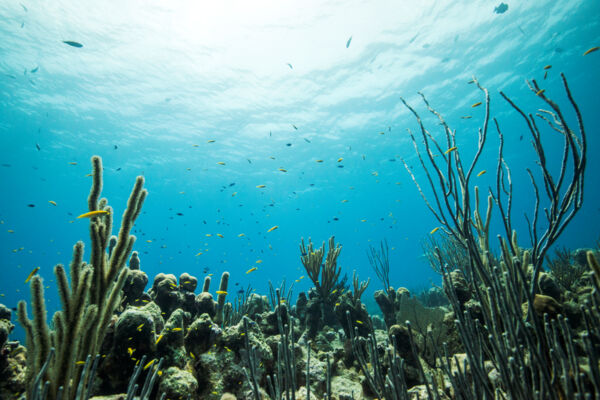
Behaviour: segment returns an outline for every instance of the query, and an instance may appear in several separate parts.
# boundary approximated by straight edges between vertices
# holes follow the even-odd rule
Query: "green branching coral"
[[[341,273],[341,267],[338,267],[337,260],[342,248],[339,244],[336,246],[334,240],[333,235],[328,242],[329,247],[327,253],[325,263],[323,263],[323,257],[325,253],[325,244],[324,241],[320,249],[314,249],[310,239],[307,248],[302,238],[300,246],[301,254],[301,261],[309,277],[312,281],[321,299],[325,301],[336,293],[332,293],[338,284],[338,280]]]
[[[62,399],[74,399],[81,375],[81,362],[90,354],[98,353],[114,310],[120,302],[123,285],[129,273],[125,265],[136,238],[129,234],[148,192],[143,188],[144,178],[138,175],[128,201],[116,242],[111,252],[107,254],[113,222],[113,212],[106,199],[99,199],[102,188],[102,163],[100,157],[94,156],[92,160],[92,187],[88,200],[89,211],[103,210],[107,212],[90,218],[91,255],[89,264],[83,261],[84,246],[82,241],[75,244],[70,267],[70,283],[64,266],[58,264],[54,270],[56,276],[62,309],[53,315],[51,330],[47,323],[42,277],[36,276],[31,280],[31,306],[34,318],[28,318],[26,304],[22,300],[18,306],[18,318],[26,333],[28,369],[27,376],[28,387],[26,396],[30,399],[34,390],[34,378],[39,374],[52,347],[56,349],[56,355],[51,361],[42,379],[50,382],[48,399],[53,400],[62,392]]]

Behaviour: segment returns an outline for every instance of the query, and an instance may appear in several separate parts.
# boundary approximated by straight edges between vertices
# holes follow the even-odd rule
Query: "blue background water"
[[[416,96],[422,90],[455,130],[463,158],[472,155],[484,110],[470,105],[484,98],[469,81],[474,74],[492,94],[492,115],[497,116],[506,137],[505,157],[512,167],[515,190],[514,220],[524,246],[528,245],[522,212],[531,211],[531,189],[524,168],[535,168],[534,156],[524,124],[498,95],[500,89],[531,113],[543,104],[526,88],[525,79],[536,78],[548,95],[565,104],[558,72],[566,73],[585,120],[590,145],[585,206],[561,238],[561,245],[576,247],[593,246],[598,238],[599,196],[598,124],[600,51],[582,57],[583,51],[600,44],[600,3],[596,1],[556,1],[510,2],[506,14],[493,13],[497,3],[487,1],[361,2],[242,1],[219,4],[180,2],[2,1],[0,5],[0,221],[0,301],[13,308],[19,299],[30,297],[24,280],[36,265],[49,286],[47,293],[50,311],[58,305],[52,269],[56,263],[68,264],[74,242],[88,239],[88,221],[73,218],[87,209],[91,155],[101,155],[104,163],[104,194],[117,212],[117,225],[136,175],[144,174],[149,195],[134,229],[143,269],[151,279],[159,272],[189,273],[202,279],[204,267],[217,278],[224,269],[231,272],[230,289],[250,285],[265,294],[268,282],[292,281],[305,274],[299,259],[298,246],[301,236],[319,243],[332,235],[344,246],[338,262],[349,276],[356,269],[362,279],[373,278],[364,300],[370,302],[372,290],[381,288],[367,261],[366,249],[386,238],[391,246],[391,284],[420,290],[440,281],[423,259],[420,243],[436,225],[399,160],[418,166],[406,129],[416,129],[415,121],[399,101],[400,95],[417,108],[436,137],[443,133]],[[498,140],[492,130],[487,150],[476,169],[495,170]],[[549,161],[559,161],[562,143],[555,132],[546,131]],[[494,182],[493,172],[475,180],[483,189]],[[295,293],[312,285],[307,278],[296,284]],[[67,46],[65,40],[81,42],[82,48]],[[492,237],[500,232],[498,224],[492,226]],[[552,65],[545,81],[543,66]],[[247,275],[245,271],[256,264],[258,270]]]

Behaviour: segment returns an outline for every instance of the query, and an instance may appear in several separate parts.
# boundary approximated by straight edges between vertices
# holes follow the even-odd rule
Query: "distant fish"
[[[501,14],[507,11],[508,10],[508,6],[507,4],[502,2],[498,6],[494,8],[494,12],[498,14]]]
[[[259,268],[255,267],[254,267],[250,268],[250,269],[246,271],[246,274],[250,274],[250,273],[255,271]]]
[[[228,294],[227,291],[219,290],[218,289],[215,293],[219,295],[226,295]]]
[[[36,145],[36,148],[39,152],[41,149],[41,148],[39,144],[38,143],[34,144]]]
[[[484,170],[480,171],[477,175],[477,177],[479,177],[486,173],[486,170]]]
[[[114,150],[118,149],[118,146],[116,145],[115,144],[113,148]]]
[[[583,56],[587,55],[596,51],[600,49],[600,47],[593,47],[589,49],[583,53]]]
[[[76,218],[90,218],[96,216],[109,214],[109,212],[105,210],[94,210],[96,211],[91,211],[80,215]]]
[[[291,63],[287,63],[287,64],[291,70],[292,68],[293,70],[293,67]]]
[[[453,151],[457,150],[457,147],[455,146],[453,147],[452,147],[445,151],[444,154],[446,155]]]
[[[27,204],[27,207],[34,208],[35,206],[35,204]]]
[[[257,185],[256,188],[263,188],[267,187],[263,184],[259,185]]]
[[[57,203],[55,201],[51,200],[47,201],[54,206],[57,206]]]
[[[31,73],[35,73],[39,70],[39,66],[37,66],[30,71]]]
[[[278,227],[276,224],[275,226],[274,226],[267,230],[267,232],[271,232],[279,228]]]
[[[21,5],[25,12],[28,12],[28,10],[26,6],[24,4],[20,3],[19,4]]]
[[[70,46],[78,48],[84,47],[83,46],[81,43],[73,41],[64,41],[62,42]]]
[[[309,139],[305,138],[304,137],[304,141],[308,142],[306,143],[311,143],[311,141]]]
[[[432,235],[437,232],[440,228],[441,227],[438,227],[434,228],[431,232],[430,230],[430,235]]]
[[[473,104],[470,106],[473,108],[480,106],[482,103],[483,102],[477,102]]]
[[[346,46],[346,48],[349,48],[350,45],[352,40],[352,36],[351,35],[347,41]]]
[[[416,34],[416,35],[412,37],[409,41],[409,44],[412,44],[416,39],[419,35],[419,33]]]
[[[298,130],[297,126],[293,124],[292,123],[292,127],[296,130]]]

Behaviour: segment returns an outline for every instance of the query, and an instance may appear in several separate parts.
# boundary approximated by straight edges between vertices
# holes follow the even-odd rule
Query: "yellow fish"
[[[141,330],[145,324],[146,323],[141,323],[143,324],[140,324],[137,328],[138,331],[142,331]]]
[[[130,347],[128,348],[127,349],[129,356],[132,356],[134,352],[134,351],[135,350]]]
[[[239,235],[238,233],[238,237],[242,237],[246,235],[244,233],[240,233]]]
[[[146,240],[147,243],[152,243],[152,240]]]
[[[203,254],[203,252],[199,252],[194,256],[198,256]]]
[[[29,274],[26,279],[24,283],[28,283],[31,279],[40,269],[40,267],[35,267]]]
[[[207,143],[213,143],[216,141],[214,140],[210,139],[212,140],[208,140]]]
[[[197,144],[193,144],[193,147],[199,147],[199,145]]]
[[[257,267],[253,267],[251,268],[245,272],[247,273],[245,274],[248,274],[252,272],[257,270]]]
[[[221,234],[219,233],[218,233],[215,235],[221,238],[225,237]]]
[[[160,334],[157,339],[155,343],[156,344],[158,344],[162,339],[164,335],[162,334]]]
[[[85,365],[85,361],[78,361],[74,364],[79,365]]]
[[[486,173],[486,170],[484,170],[480,171],[477,175],[477,177],[479,177]]]
[[[193,352],[190,352],[189,354],[192,359],[196,359],[196,358]]]
[[[267,230],[269,231],[266,232],[271,232],[279,228],[278,227],[276,224],[275,226],[274,226]]]
[[[182,328],[180,327],[175,327],[177,328],[173,328],[172,331],[175,332],[182,331]]]
[[[238,192],[233,192],[231,196],[234,197],[237,193]]]
[[[436,232],[441,228],[439,227],[438,227],[434,228],[434,229],[430,231],[430,235],[434,234]]]
[[[209,237],[213,236],[211,235],[213,234],[207,234],[204,236]]]
[[[227,291],[217,290],[215,293],[219,295],[226,295],[228,294]]]
[[[321,159],[316,160],[317,163],[321,163],[324,161]]]
[[[279,171],[283,172],[287,172],[287,170],[283,168],[279,168]]]
[[[478,102],[476,103],[475,103],[470,107],[474,108],[479,106],[483,103],[482,102]]]
[[[70,165],[77,165],[77,162],[69,162]]]
[[[96,216],[109,214],[109,212],[105,210],[97,210],[93,211],[87,212],[78,216],[77,218],[90,218]]]
[[[156,359],[153,359],[147,363],[143,368],[145,370],[152,366],[155,363]]]
[[[356,324],[357,323],[362,325],[364,323],[362,321],[358,320],[356,320]]]
[[[349,201],[345,199],[340,202],[344,203],[347,203]]]
[[[231,348],[230,350],[227,346],[224,346],[224,348],[227,352],[231,352]]]
[[[256,188],[263,188],[267,187],[263,184],[259,185],[257,185]]]
[[[547,65],[546,66],[545,65],[543,69],[545,70],[547,70],[553,67],[551,65]]]
[[[584,56],[596,51],[600,49],[600,47],[593,47],[589,49],[583,53]]]
[[[257,264],[259,264],[263,262],[263,261],[259,259],[259,260],[256,261]]]
[[[49,202],[49,203],[55,206],[57,206],[57,203],[55,201],[51,200],[47,202]]]
[[[457,150],[457,147],[455,146],[453,147],[452,147],[445,151],[444,154],[446,155],[451,152]]]
[[[361,219],[360,222],[366,222],[366,219]]]
[[[339,162],[343,161],[343,158],[341,157],[337,159],[337,162]]]
[[[537,96],[539,96],[545,92],[545,89],[542,89],[537,92],[536,93]]]
[[[226,165],[225,162],[220,162],[222,161],[218,162],[217,163],[217,164],[222,165]]]
[[[300,280],[304,278],[304,275],[303,275],[299,277]]]

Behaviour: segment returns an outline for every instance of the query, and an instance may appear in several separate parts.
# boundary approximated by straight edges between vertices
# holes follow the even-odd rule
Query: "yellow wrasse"
[[[77,165],[77,162],[69,162],[70,165]]]
[[[279,228],[278,227],[276,224],[275,226],[274,226],[267,230],[269,231],[266,232],[271,232]]]
[[[91,211],[80,215],[76,218],[90,218],[96,216],[109,214],[109,212],[105,210],[94,210],[96,211]]]
[[[300,280],[304,278],[304,275],[303,275],[299,277]]]
[[[483,103],[482,102],[478,102],[476,103],[475,103],[470,107],[474,108],[479,106]]]
[[[539,96],[545,92],[545,89],[542,89],[537,92],[536,93],[537,96]]]
[[[545,70],[547,70],[553,67],[551,65],[547,65],[546,66],[545,65],[543,69]]]
[[[207,143],[213,143],[216,141],[214,140],[210,139],[212,140],[208,140]]]
[[[26,279],[24,283],[28,283],[31,279],[40,269],[40,267],[35,267],[29,274]]]
[[[279,168],[279,171],[283,172],[287,172],[287,170],[283,168]]]
[[[145,370],[147,370],[149,368],[155,363],[156,359],[153,359],[147,363],[143,368]]]
[[[180,327],[175,327],[177,328],[173,328],[172,331],[175,332],[182,331],[182,328]]]
[[[76,363],[74,364],[79,365],[85,365],[85,361],[76,361]]]
[[[189,354],[192,359],[196,359],[196,358],[193,352],[190,352]]]
[[[140,324],[137,328],[138,331],[142,331],[140,330],[144,327],[145,323],[141,323],[143,324]]]
[[[357,323],[362,325],[364,323],[362,321],[358,320],[356,320],[356,324]]]
[[[203,252],[199,252],[194,256],[198,256],[203,254]]]
[[[135,350],[130,347],[128,348],[127,349],[129,356],[132,356]]]
[[[248,274],[252,272],[257,270],[257,267],[253,267],[251,268],[245,272],[247,273],[245,274]]]
[[[487,171],[485,170],[480,171],[477,175],[477,177],[479,177],[486,173]]]
[[[321,159],[316,160],[317,163],[321,163],[324,161]]]
[[[226,295],[228,294],[227,291],[217,290],[215,293],[219,295]]]
[[[337,162],[339,162],[343,161],[343,158],[341,157],[337,159]]]
[[[241,233],[236,236],[241,237],[242,237],[246,235],[243,233]]]
[[[204,236],[209,237],[213,236],[211,235],[213,234],[207,234]]]
[[[441,228],[439,227],[438,227],[434,228],[434,229],[430,231],[430,235],[434,234],[436,232]]]
[[[199,147],[199,145],[197,144],[193,144],[193,147]]]
[[[218,233],[215,235],[221,238],[225,237],[221,234],[219,233]]]
[[[48,202],[53,205],[56,206],[57,206],[57,203],[55,201],[51,200],[48,201]]]
[[[583,53],[584,56],[596,51],[600,49],[600,47],[593,47],[589,49]]]
[[[225,162],[217,162],[218,165],[226,165]]]
[[[257,185],[256,188],[263,188],[267,187],[263,184],[259,185]]]
[[[230,352],[233,351],[226,346],[224,346],[224,349],[228,352]]]
[[[259,264],[263,262],[263,261],[259,259],[259,260],[256,261],[257,264]]]
[[[152,240],[146,240],[147,243],[152,243]]]
[[[453,147],[452,147],[445,151],[444,154],[446,155],[453,151],[457,150],[457,147],[455,146]]]
[[[155,343],[156,344],[158,344],[162,339],[164,335],[162,334],[160,334],[157,339]]]

